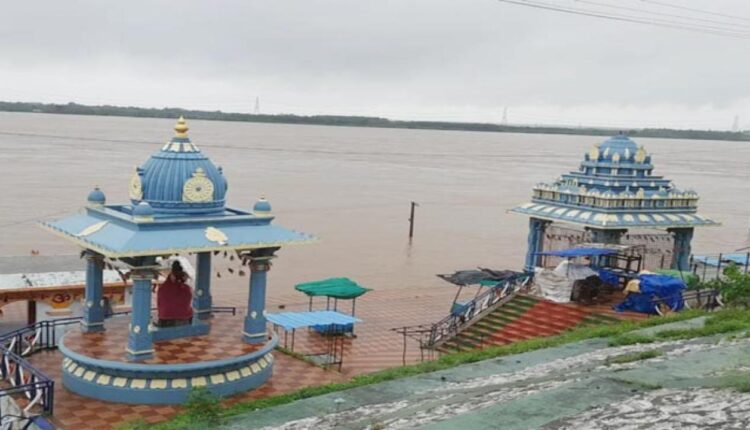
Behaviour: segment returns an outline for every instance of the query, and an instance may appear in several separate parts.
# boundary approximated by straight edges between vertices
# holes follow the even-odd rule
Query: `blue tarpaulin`
[[[280,326],[285,330],[293,330],[299,328],[317,326],[324,326],[333,324],[340,325],[347,325],[361,322],[361,320],[345,314],[334,311],[312,311],[310,312],[287,312],[275,314],[268,314],[267,319],[274,324]]]
[[[620,311],[632,311],[651,314],[656,313],[655,305],[657,301],[668,306],[674,311],[681,311],[684,307],[684,301],[681,293],[686,289],[686,285],[682,280],[666,275],[649,275],[639,275],[640,286],[639,284],[640,293],[630,293],[623,302],[615,306],[615,310]]]
[[[614,306],[614,309],[619,312],[629,311],[650,314],[656,314],[655,305],[652,296],[640,293],[629,293],[624,301]]]
[[[614,249],[600,248],[573,248],[571,249],[542,252],[536,255],[541,255],[554,256],[566,258],[583,257],[599,256],[608,255],[613,255],[618,253],[618,251]]]
[[[598,274],[600,278],[604,284],[613,285],[619,285],[620,279],[619,275],[615,272],[605,269],[599,269]]]

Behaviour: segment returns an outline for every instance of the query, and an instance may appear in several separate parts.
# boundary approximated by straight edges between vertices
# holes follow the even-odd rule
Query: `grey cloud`
[[[218,85],[226,92],[192,98],[190,108],[221,105],[234,88],[238,93],[261,94],[272,103],[310,109],[328,106],[366,110],[377,105],[385,116],[397,116],[408,109],[459,106],[495,113],[504,106],[543,105],[554,107],[589,106],[605,103],[641,106],[676,105],[689,109],[709,105],[727,109],[750,99],[747,75],[749,41],[564,15],[519,7],[489,0],[393,0],[369,2],[347,0],[201,1],[149,1],[103,2],[93,1],[16,2],[4,4],[0,21],[0,92],[4,82],[14,82],[13,94],[70,94],[70,88],[51,88],[37,78],[24,81],[27,72],[64,74],[70,78],[98,76],[90,94],[75,86],[83,99],[101,94],[101,88],[118,85],[124,75],[149,87],[162,83],[166,93],[176,80],[207,86],[194,92],[203,95]],[[690,1],[685,4],[750,16],[750,4],[742,0]],[[132,95],[153,105],[167,104],[145,93]],[[614,4],[642,5],[638,0],[623,0]]]

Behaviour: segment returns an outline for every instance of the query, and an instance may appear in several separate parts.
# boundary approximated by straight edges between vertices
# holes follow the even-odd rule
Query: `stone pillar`
[[[591,240],[593,243],[616,244],[620,244],[621,238],[628,230],[622,229],[599,229],[591,228]],[[597,257],[593,257],[593,267],[599,267],[610,266],[612,262],[609,256],[599,256]]]
[[[529,272],[533,272],[535,267],[539,264],[540,258],[541,257],[536,254],[543,251],[544,241],[544,236],[547,226],[552,222],[531,217],[529,221],[529,229],[527,251],[525,263],[525,271]]]
[[[133,289],[131,322],[129,326],[128,344],[127,351],[127,358],[132,361],[139,361],[151,358],[153,357],[153,341],[150,329],[151,323],[151,308],[152,280],[155,274],[150,270],[142,270],[138,269],[131,272],[131,278],[133,281]]]
[[[672,263],[671,268],[675,270],[688,271],[690,270],[691,241],[694,233],[694,228],[690,227],[686,228],[676,228],[668,229],[668,232],[672,234],[674,238]]]
[[[270,259],[274,258],[273,253],[276,249],[261,249],[252,252],[249,256],[251,260],[250,263],[251,273],[249,285],[249,292],[247,312],[244,322],[243,335],[243,340],[247,343],[255,344],[264,343],[267,339],[265,303],[267,278],[267,273],[271,265]]]
[[[102,255],[88,250],[85,255],[86,261],[86,277],[85,294],[83,308],[83,318],[81,322],[81,328],[83,332],[87,333],[104,331],[103,283],[103,270],[104,264]]]
[[[193,307],[198,318],[203,320],[211,318],[212,298],[210,291],[211,273],[211,252],[201,252],[196,255],[196,270],[195,293],[193,299]]]
[[[615,229],[607,230],[591,228],[590,230],[592,235],[592,242],[596,243],[615,244],[620,244],[621,237],[628,231],[623,229]]]

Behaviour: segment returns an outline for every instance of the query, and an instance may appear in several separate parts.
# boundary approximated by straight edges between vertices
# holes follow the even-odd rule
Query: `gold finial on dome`
[[[175,137],[184,138],[188,137],[187,134],[188,129],[189,129],[183,116],[180,116],[174,128],[175,133]]]

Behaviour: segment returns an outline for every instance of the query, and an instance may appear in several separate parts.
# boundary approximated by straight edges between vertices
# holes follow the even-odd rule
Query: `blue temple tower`
[[[84,313],[80,333],[67,333],[59,345],[64,357],[63,382],[67,388],[79,394],[118,402],[141,403],[179,403],[185,400],[190,389],[198,386],[207,387],[221,396],[257,387],[270,377],[272,366],[271,352],[278,340],[266,330],[266,276],[276,252],[283,246],[312,241],[311,236],[275,225],[269,202],[263,198],[247,205],[247,209],[226,207],[228,183],[222,172],[189,138],[187,125],[181,117],[175,127],[175,135],[143,164],[134,170],[128,186],[130,201],[123,204],[107,204],[105,194],[98,188],[89,194],[86,206],[79,213],[60,219],[42,223],[43,227],[81,247],[86,261],[86,279]],[[151,364],[158,343],[186,337],[206,335],[211,332],[212,301],[210,280],[212,253],[233,253],[250,265],[247,310],[241,331],[221,335],[236,337],[236,344],[245,345],[234,355],[227,352],[226,359],[178,364]],[[193,299],[193,318],[191,324],[175,327],[157,327],[152,321],[152,284],[158,273],[157,259],[179,254],[196,256],[196,272]],[[105,320],[102,274],[105,261],[127,267],[132,285],[132,312],[119,359],[102,359],[103,350],[93,355],[84,345],[104,342],[110,320]],[[79,336],[78,349],[72,346],[74,336]]]
[[[552,183],[539,183],[533,189],[531,202],[512,208],[511,212],[530,216],[527,254],[524,268],[530,272],[539,262],[538,252],[543,251],[545,231],[551,223],[558,222],[580,226],[590,231],[593,242],[617,244],[624,233],[631,229],[661,229],[670,232],[674,239],[672,269],[688,270],[694,227],[719,225],[718,223],[697,213],[698,194],[694,191],[677,189],[670,180],[653,174],[654,167],[651,156],[643,148],[622,133],[592,147],[576,171],[565,174]]]

